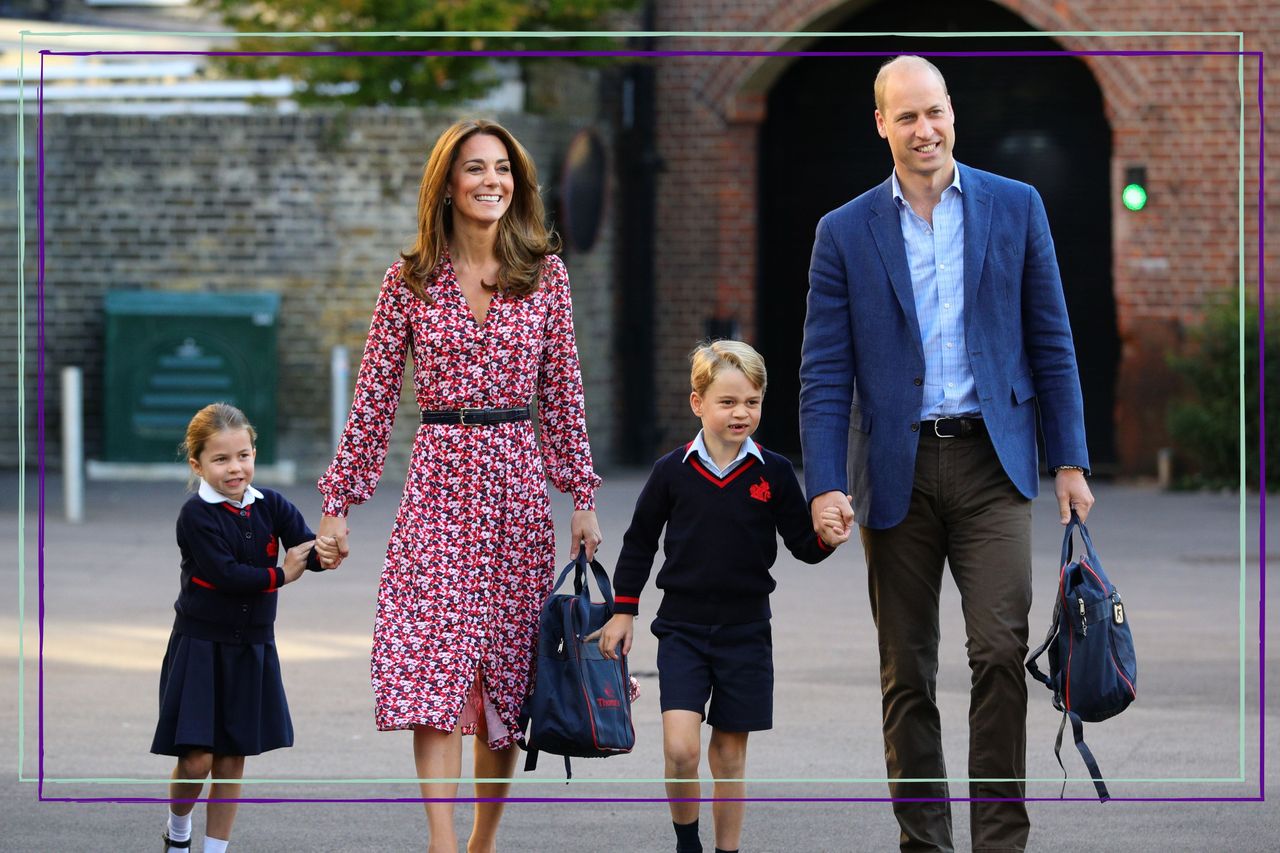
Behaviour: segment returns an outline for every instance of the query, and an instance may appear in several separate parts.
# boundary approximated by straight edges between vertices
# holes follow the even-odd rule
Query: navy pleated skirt
[[[151,749],[152,753],[181,756],[193,749],[205,749],[219,755],[254,755],[293,744],[293,730],[274,643],[234,644],[192,638],[174,631],[171,635],[161,671],[159,694],[159,718]]]

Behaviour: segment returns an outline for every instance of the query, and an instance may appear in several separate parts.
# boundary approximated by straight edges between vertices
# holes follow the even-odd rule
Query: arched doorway
[[[1095,468],[1113,462],[1114,387],[1119,350],[1112,282],[1110,183],[1111,139],[1100,90],[1086,65],[1076,56],[950,57],[931,57],[945,75],[956,113],[956,158],[963,163],[1033,184],[1043,197],[1053,231],[1080,367],[1090,452]],[[809,259],[816,223],[823,214],[888,178],[893,165],[887,145],[875,132],[872,81],[884,57],[801,57],[779,76],[768,95],[768,106],[760,137],[758,343],[770,366],[769,408],[760,431],[762,444],[798,457],[798,373]],[[850,32],[1028,31],[1027,23],[996,4],[925,0],[907,5],[880,1],[827,29]],[[1030,36],[1023,38],[829,38],[813,43],[813,51],[962,51],[1061,50],[1051,38]]]

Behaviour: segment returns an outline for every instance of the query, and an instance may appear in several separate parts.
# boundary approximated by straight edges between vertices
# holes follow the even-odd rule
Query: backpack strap
[[[536,769],[539,750],[535,748],[528,748],[524,767],[524,771],[530,772]],[[566,774],[566,784],[568,784],[572,776],[569,756],[565,755],[564,759]]]
[[[1025,665],[1031,676],[1051,689],[1053,686],[1048,675],[1044,674],[1036,664],[1036,660],[1055,642],[1060,630],[1060,620],[1061,598],[1059,597],[1055,604],[1051,626],[1042,644],[1029,655]]]
[[[1090,774],[1100,802],[1106,802],[1111,798],[1095,758],[1083,739],[1083,723],[1079,716],[1069,710],[1065,710],[1059,728],[1055,742],[1055,755],[1060,766],[1063,770],[1064,778],[1060,798],[1064,797],[1067,778],[1067,773],[1061,759],[1060,752],[1066,722],[1070,719],[1072,726],[1074,742]]]

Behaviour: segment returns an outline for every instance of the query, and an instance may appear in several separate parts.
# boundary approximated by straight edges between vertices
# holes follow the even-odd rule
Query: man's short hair
[[[874,84],[874,94],[876,109],[883,113],[884,93],[890,68],[900,64],[922,64],[934,73],[941,84],[945,95],[949,95],[945,79],[940,71],[934,64],[924,57],[913,55],[899,55],[888,59],[881,66],[877,74]]]

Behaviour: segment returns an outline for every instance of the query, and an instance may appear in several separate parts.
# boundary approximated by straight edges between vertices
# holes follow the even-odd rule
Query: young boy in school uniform
[[[712,729],[708,755],[715,799],[745,797],[744,777],[748,734],[772,728],[773,675],[769,593],[777,586],[769,571],[776,559],[778,533],[797,560],[818,564],[851,535],[837,511],[823,516],[819,535],[815,535],[808,507],[790,461],[757,445],[751,438],[759,424],[767,377],[763,357],[745,342],[722,340],[699,345],[691,355],[691,408],[703,425],[695,439],[658,460],[638,499],[614,574],[615,615],[599,632],[599,648],[609,659],[631,650],[634,620],[663,528],[665,561],[655,580],[663,595],[651,628],[659,642],[657,655],[666,778],[692,781],[666,783],[679,853],[701,853],[697,802],[674,802],[678,798],[699,798],[700,727],[704,717]],[[745,804],[722,801],[712,806],[717,853],[737,853]]]

